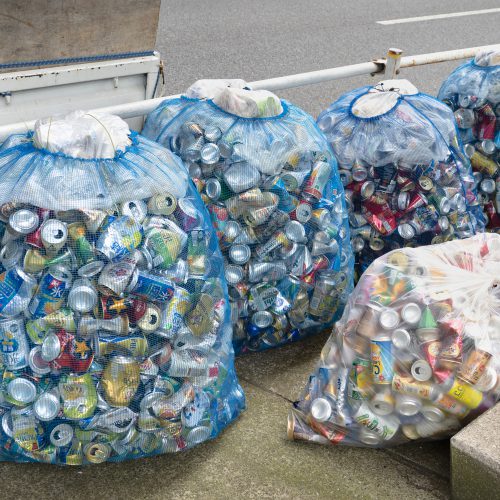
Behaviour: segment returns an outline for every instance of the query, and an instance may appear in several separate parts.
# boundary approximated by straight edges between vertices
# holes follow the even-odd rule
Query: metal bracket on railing
[[[384,73],[385,79],[396,79],[398,74],[399,74],[399,70],[401,62],[401,58],[403,51],[397,48],[390,48],[388,51],[385,66],[385,71]]]

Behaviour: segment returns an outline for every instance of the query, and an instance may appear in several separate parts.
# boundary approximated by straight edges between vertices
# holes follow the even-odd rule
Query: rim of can
[[[414,379],[418,381],[424,382],[429,380],[432,376],[432,369],[430,365],[427,361],[423,360],[417,360],[412,364],[411,369],[411,373]]]
[[[67,224],[63,222],[56,219],[48,219],[42,223],[40,227],[40,234],[43,241],[50,243],[63,243],[67,238]]]
[[[49,362],[44,360],[41,353],[42,349],[42,345],[38,345],[31,349],[28,360],[30,368],[33,372],[39,375],[45,375],[51,372],[51,368]]]
[[[60,403],[59,399],[56,395],[49,392],[46,392],[39,396],[33,405],[33,411],[35,415],[39,420],[44,421],[50,421],[56,418],[59,412],[60,408]]]
[[[240,282],[243,278],[244,276],[244,271],[242,267],[237,265],[226,265],[225,268],[224,274],[228,284],[236,284]]]
[[[271,312],[267,311],[256,311],[252,316],[252,323],[259,328],[263,329],[268,327],[272,325],[273,321],[273,316]]]
[[[213,177],[208,179],[207,179],[205,183],[205,192],[206,194],[210,199],[215,201],[219,199],[221,194],[221,185],[219,179]]]
[[[55,426],[52,430],[50,434],[50,441],[54,446],[59,447],[63,447],[69,445],[73,439],[74,431],[72,426],[66,423],[62,423]]]
[[[364,182],[363,183],[360,190],[360,194],[363,199],[367,199],[371,197],[374,193],[375,191],[375,184],[372,180],[368,180]]]
[[[27,209],[21,209],[12,213],[9,217],[9,226],[15,231],[20,234],[28,234],[36,230],[39,224],[39,217],[37,213],[31,210]]]
[[[389,308],[384,308],[380,313],[379,322],[382,327],[387,330],[392,330],[397,327],[400,321],[400,317],[396,310]]]
[[[422,406],[421,402],[416,398],[414,398],[408,395],[399,395],[396,399],[396,409],[401,415],[408,416],[413,416],[417,414],[420,410]]]
[[[408,240],[414,238],[416,234],[416,232],[414,228],[411,224],[407,223],[403,223],[398,226],[398,233],[402,239]]]
[[[28,404],[34,401],[36,397],[36,387],[33,382],[27,379],[20,377],[18,377],[13,379],[8,383],[7,388],[7,392],[13,399],[22,403]]]
[[[120,208],[121,214],[129,216],[135,220],[139,222],[143,221],[147,214],[147,206],[145,202],[139,198],[135,200],[131,200],[123,202]],[[138,212],[139,216],[139,220],[134,216],[134,212]],[[135,207],[131,209],[130,207],[134,203]]]
[[[5,434],[9,437],[12,438],[14,437],[14,432],[13,427],[12,416],[10,410],[2,415],[2,429]]]
[[[365,427],[361,427],[359,434],[359,438],[361,442],[369,446],[374,446],[380,443],[381,439],[376,433],[371,431]]]
[[[383,239],[379,237],[375,236],[374,236],[370,238],[369,243],[369,247],[374,251],[380,251],[385,247],[385,243]]]
[[[24,250],[23,246],[16,240],[10,240],[1,248],[0,253],[0,259],[3,263],[3,261],[17,261],[21,256]]]
[[[86,284],[81,282],[77,287],[73,286],[70,291],[67,298],[67,303],[70,308],[75,311],[81,313],[89,312],[94,308],[97,303],[98,295],[96,291],[90,283]]]
[[[434,406],[430,405],[424,405],[420,410],[420,412],[424,417],[427,420],[434,423],[438,423],[444,420],[445,416],[444,412],[440,409]]]
[[[312,416],[315,420],[319,422],[323,422],[329,419],[332,413],[332,408],[330,404],[326,398],[319,397],[313,400],[311,404],[311,408],[310,411]]]
[[[220,151],[218,145],[210,142],[204,144],[200,151],[200,155],[201,159],[205,164],[212,165],[218,162],[220,157]]]
[[[401,328],[399,329],[395,329],[392,335],[392,342],[396,348],[401,350],[405,349],[409,347],[411,342],[411,338],[410,333],[406,330]]]
[[[307,222],[311,219],[312,215],[312,206],[306,202],[302,202],[296,207],[295,212],[295,216],[298,222],[305,223]]]
[[[229,250],[229,256],[235,264],[244,264],[250,260],[251,254],[251,250],[249,246],[245,244],[233,244]]]
[[[405,305],[402,309],[401,314],[402,319],[407,323],[414,325],[418,324],[421,317],[422,312],[420,307],[417,303],[411,302]]]
[[[97,260],[86,264],[82,266],[78,269],[77,273],[80,277],[89,278],[93,277],[100,273],[105,265],[103,261]]]

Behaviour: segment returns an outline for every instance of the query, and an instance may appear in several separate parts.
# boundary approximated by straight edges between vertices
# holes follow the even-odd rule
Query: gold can
[[[137,391],[140,381],[140,366],[134,358],[120,355],[112,357],[104,369],[102,376],[101,383],[103,387],[106,401],[113,406],[128,406]]]
[[[463,380],[473,385],[475,385],[482,376],[492,357],[491,353],[480,349],[474,349],[458,371],[457,376]]]
[[[90,443],[85,446],[84,451],[85,458],[91,463],[96,464],[103,463],[108,459],[111,454],[111,448],[108,444],[104,443]]]

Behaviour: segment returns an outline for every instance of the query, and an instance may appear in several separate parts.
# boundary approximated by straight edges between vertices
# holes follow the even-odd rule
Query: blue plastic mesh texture
[[[343,315],[326,343],[299,399],[291,410],[288,422],[288,438],[327,444],[386,448],[417,441],[442,439],[451,436],[479,415],[496,404],[500,396],[498,385],[500,348],[498,333],[500,321],[500,297],[498,291],[498,271],[500,264],[500,235],[483,233],[470,238],[416,248],[405,248],[392,251],[376,259],[361,277],[349,299]]]
[[[500,65],[480,66],[474,60],[470,60],[453,71],[443,83],[439,92],[438,98],[444,102],[453,110],[465,148],[466,153],[470,158],[480,203],[487,221],[487,230],[500,233]]]
[[[283,112],[278,116],[267,118],[242,118],[224,111],[210,100],[194,100],[183,97],[164,102],[149,115],[142,133],[173,150],[184,160],[207,205],[217,232],[224,257],[234,328],[234,345],[237,353],[265,349],[297,340],[310,333],[329,328],[340,315],[352,287],[353,261],[342,185],[339,178],[335,159],[323,136],[310,116],[292,104],[282,101]]]
[[[229,305],[221,255],[208,213],[179,158],[155,143],[132,132],[131,145],[111,159],[81,160],[36,148],[28,135],[11,136],[0,149],[0,221],[2,240],[0,247],[0,368],[2,375],[0,387],[0,460],[78,465],[130,459],[183,450],[216,436],[245,408],[245,399],[235,373]]]
[[[465,155],[451,111],[436,99],[423,93],[412,95],[398,95],[392,108],[374,117],[366,118],[354,115],[352,109],[358,99],[375,91],[374,87],[366,86],[345,94],[319,115],[317,123],[326,136],[337,158],[347,200],[352,245],[356,258],[356,270],[358,278],[375,258],[396,248],[442,242],[455,238],[466,238],[484,229],[484,219],[478,203],[469,160]]]

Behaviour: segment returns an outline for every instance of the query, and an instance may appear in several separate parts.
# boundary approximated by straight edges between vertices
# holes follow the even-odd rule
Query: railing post
[[[403,52],[401,49],[395,48],[390,48],[387,53],[384,75],[385,79],[396,79],[399,72],[400,65],[401,61],[401,57]]]

